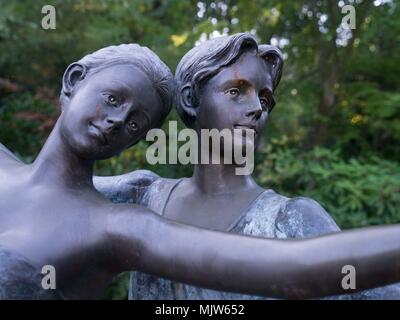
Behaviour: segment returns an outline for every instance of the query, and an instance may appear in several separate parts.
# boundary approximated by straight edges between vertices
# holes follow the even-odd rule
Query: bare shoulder
[[[1,143],[0,144],[0,164],[23,164],[21,160],[15,155],[7,148]]]
[[[301,214],[302,216],[312,220],[317,219],[329,219],[333,220],[326,210],[322,206],[320,203],[313,199],[308,197],[296,197],[288,200],[286,204],[286,210],[289,212],[294,210],[297,214]]]
[[[0,150],[0,181],[10,181],[9,179],[15,178],[15,174],[16,175],[20,174],[21,170],[22,167],[23,169],[26,165],[22,162],[4,153]],[[5,183],[4,186],[6,187]]]
[[[296,238],[314,236],[336,232],[340,231],[340,229],[334,220],[326,210],[322,206],[322,205],[313,199],[308,197],[296,197],[287,200],[281,211],[277,220],[277,226],[281,229],[291,238]]]

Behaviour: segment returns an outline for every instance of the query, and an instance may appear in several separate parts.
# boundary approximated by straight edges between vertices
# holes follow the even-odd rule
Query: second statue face
[[[273,84],[269,70],[265,61],[258,54],[255,50],[243,53],[238,60],[232,64],[224,68],[216,75],[205,83],[200,92],[199,106],[196,121],[196,128],[209,129],[215,128],[219,130],[226,129],[249,129],[254,130],[255,142],[256,145],[262,132],[274,103],[272,94]],[[242,144],[252,143],[248,138]]]

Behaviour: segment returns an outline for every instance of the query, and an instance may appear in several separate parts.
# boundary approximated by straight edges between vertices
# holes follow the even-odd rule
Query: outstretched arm
[[[280,213],[276,225],[279,230],[290,238],[301,238],[314,237],[336,232],[340,232],[340,228],[324,208],[316,201],[310,198],[304,197],[297,197],[289,200],[286,204],[284,208]],[[400,299],[400,283],[390,285],[358,292],[350,294],[330,296],[329,299],[350,299],[354,300],[377,299]]]
[[[142,191],[160,177],[149,170],[137,170],[122,175],[114,176],[94,176],[93,181],[95,188],[107,198],[115,203],[139,203]]]
[[[130,214],[115,214],[110,222],[112,239],[119,256],[122,270],[135,269],[161,277],[198,286],[227,291],[261,295],[280,298],[310,298],[342,293],[351,293],[342,287],[343,274],[341,269],[346,265],[352,265],[356,271],[356,289],[352,292],[400,281],[400,229],[398,225],[360,229],[300,240],[276,240],[242,236],[206,230],[177,223],[162,218],[140,207],[130,208]]]

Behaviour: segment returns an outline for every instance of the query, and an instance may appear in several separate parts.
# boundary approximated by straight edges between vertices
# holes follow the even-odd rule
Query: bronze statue
[[[115,178],[95,178],[95,186],[113,201],[125,202],[130,201],[145,205],[164,217],[177,221],[209,229],[268,238],[299,238],[316,236],[340,231],[340,229],[323,207],[313,199],[302,197],[290,199],[275,192],[271,189],[266,190],[257,184],[251,175],[236,175],[235,170],[240,164],[195,164],[192,178],[174,179],[164,179],[148,171],[137,171]],[[282,54],[277,48],[269,45],[258,45],[253,36],[244,33],[213,39],[202,43],[191,50],[183,57],[178,66],[175,77],[177,84],[176,104],[179,115],[187,126],[196,130],[200,138],[200,129],[232,129],[242,127],[254,130],[257,144],[275,103],[273,93],[280,81],[283,62]],[[174,282],[133,271],[130,288],[130,297],[134,299],[256,299],[261,297],[242,295],[199,288]],[[369,299],[400,298],[400,285],[394,285],[334,299]],[[245,140],[245,144],[253,142]]]
[[[27,165],[16,159],[2,146],[0,150],[0,262],[0,298],[9,299],[93,298],[98,296],[113,276],[124,270],[136,270],[198,286],[221,290],[278,297],[304,298],[344,292],[341,283],[343,266],[350,264],[357,269],[357,290],[382,285],[400,280],[400,225],[358,230],[311,239],[292,241],[273,240],[229,234],[183,225],[161,217],[145,207],[129,204],[113,204],[96,191],[91,180],[94,161],[115,155],[138,141],[148,130],[161,122],[171,106],[171,77],[169,69],[148,49],[134,44],[108,47],[93,53],[70,65],[64,74],[61,93],[62,113],[43,148],[34,163]],[[41,287],[41,268],[50,265],[57,271],[57,286],[55,290],[46,290]],[[372,242],[375,246],[366,246],[366,242]]]

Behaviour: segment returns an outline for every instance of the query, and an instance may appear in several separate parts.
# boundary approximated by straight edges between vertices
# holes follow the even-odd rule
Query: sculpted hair
[[[176,98],[175,102],[178,113],[185,124],[189,127],[193,126],[195,118],[184,110],[182,103],[182,89],[186,86],[191,85],[191,99],[193,106],[197,106],[199,102],[199,91],[204,83],[218,73],[223,68],[232,64],[245,52],[254,50],[258,52],[261,58],[267,63],[270,75],[272,76],[273,89],[275,89],[279,83],[282,74],[283,60],[282,54],[278,48],[270,45],[259,45],[254,37],[248,33],[239,33],[229,36],[220,37],[208,40],[193,48],[184,55],[177,67],[175,75],[176,87]]]
[[[174,90],[174,83],[173,76],[169,68],[160,59],[156,54],[147,47],[143,47],[137,44],[122,44],[117,46],[111,46],[103,48],[85,56],[78,61],[70,65],[67,70],[74,64],[79,64],[83,66],[85,71],[80,78],[85,78],[109,66],[120,64],[129,64],[136,67],[148,76],[160,98],[163,109],[163,118],[168,114],[171,109],[172,105]],[[70,98],[71,92],[66,92],[63,87],[60,97],[61,105],[67,104]]]

